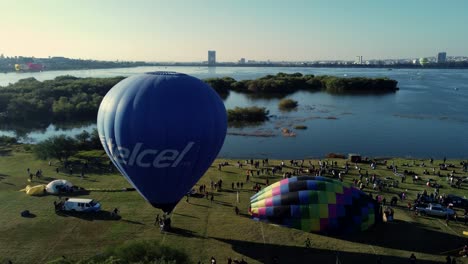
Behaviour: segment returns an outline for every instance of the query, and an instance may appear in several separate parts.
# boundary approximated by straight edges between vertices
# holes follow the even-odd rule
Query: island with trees
[[[262,122],[268,120],[268,116],[269,112],[266,108],[253,106],[254,107],[246,107],[242,108],[240,107],[236,107],[233,109],[229,109],[227,110],[228,118],[228,122]]]
[[[95,120],[100,103],[107,92],[116,84],[126,77],[96,78],[79,78],[71,76],[59,76],[52,80],[40,81],[33,78],[23,79],[13,84],[0,88],[0,122],[5,125],[22,124],[47,125],[51,123],[86,121]],[[269,75],[253,80],[245,80],[237,81],[230,77],[204,79],[221,97],[226,98],[231,91],[262,96],[277,96],[282,97],[298,91],[321,91],[336,94],[376,94],[394,92],[398,90],[397,81],[385,78],[346,78],[330,76],[318,76],[310,75],[279,73],[275,75]],[[236,122],[242,122],[263,121],[267,119],[268,110],[260,108],[237,108],[228,111],[229,121]],[[297,106],[297,102],[286,100],[281,102],[279,106],[288,108]]]

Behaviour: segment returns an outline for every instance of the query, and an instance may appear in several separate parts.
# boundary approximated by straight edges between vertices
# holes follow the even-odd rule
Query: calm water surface
[[[227,138],[219,156],[235,158],[256,158],[265,157],[285,159],[312,157],[319,157],[331,152],[340,153],[359,153],[370,156],[440,157],[463,158],[468,157],[468,70],[450,70],[372,69],[330,68],[248,68],[226,67],[211,68],[203,67],[140,67],[136,68],[66,71],[51,71],[35,73],[16,73],[0,74],[0,85],[6,85],[24,78],[33,77],[39,80],[51,79],[61,75],[71,75],[79,77],[96,77],[127,76],[144,72],[162,70],[182,72],[201,78],[230,76],[238,80],[257,78],[268,74],[300,72],[306,74],[344,76],[387,77],[398,80],[400,91],[385,95],[332,95],[321,92],[298,92],[287,97],[298,101],[300,106],[297,111],[284,113],[278,110],[279,99],[265,99],[251,98],[243,94],[231,93],[224,101],[227,109],[237,106],[262,106],[270,110],[271,117],[269,121],[260,125],[241,128],[229,128]],[[58,129],[53,124],[44,130],[39,130],[21,135],[24,142],[37,142],[57,134],[75,135],[84,129],[90,131],[96,126],[91,124],[69,129]],[[296,133],[296,137],[282,137],[281,128],[290,128]],[[14,130],[0,130],[0,135],[18,135]],[[294,130],[294,125],[306,125],[308,130]],[[261,138],[257,135],[269,135]]]

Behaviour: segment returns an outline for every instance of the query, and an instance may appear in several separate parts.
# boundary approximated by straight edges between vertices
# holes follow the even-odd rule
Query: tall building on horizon
[[[359,64],[359,65],[363,64],[363,56],[356,56],[356,59],[355,64]]]
[[[437,63],[445,63],[446,61],[446,52],[439,52],[437,56]]]
[[[216,51],[212,50],[209,50],[208,53],[208,65],[216,65]]]

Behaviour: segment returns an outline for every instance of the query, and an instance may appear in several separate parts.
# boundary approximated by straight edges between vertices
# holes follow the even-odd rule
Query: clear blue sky
[[[50,0],[8,1],[0,1],[0,52],[10,56],[18,55],[39,57],[59,56],[113,60],[178,61],[197,61],[206,60],[208,49],[217,50],[217,61],[235,61],[242,57],[259,60],[287,60],[354,59],[356,55],[363,55],[364,59],[377,58],[403,58],[433,56],[439,51],[447,51],[448,55],[468,55],[468,1],[462,0],[439,1],[431,0],[290,0],[173,0],[169,1],[145,0]]]

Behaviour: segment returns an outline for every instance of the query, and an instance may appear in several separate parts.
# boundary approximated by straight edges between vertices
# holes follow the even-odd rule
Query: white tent
[[[47,193],[54,194],[58,194],[60,191],[64,192],[69,189],[73,187],[73,184],[70,182],[66,180],[59,180],[61,179],[52,181],[48,184],[47,183],[46,189]]]

